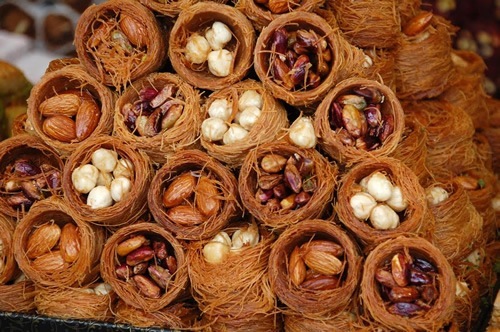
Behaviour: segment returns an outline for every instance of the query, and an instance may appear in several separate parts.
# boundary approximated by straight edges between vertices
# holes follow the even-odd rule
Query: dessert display
[[[0,311],[44,317],[57,325],[81,321],[110,328],[222,331],[468,331],[481,322],[485,303],[492,303],[499,264],[498,225],[500,213],[499,148],[499,101],[487,96],[481,82],[486,68],[477,54],[453,49],[452,36],[458,28],[418,1],[276,0],[206,1],[108,0],[84,10],[77,25],[74,41],[77,55],[52,61],[41,80],[31,88],[26,113],[15,117],[12,137],[0,142],[0,287]]]

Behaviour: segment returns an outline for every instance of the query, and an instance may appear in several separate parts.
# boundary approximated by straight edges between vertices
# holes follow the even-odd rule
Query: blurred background
[[[91,4],[103,2],[98,0],[0,0],[0,56],[0,60],[5,60],[17,66],[23,71],[30,82],[36,83],[44,72],[49,61],[55,58],[74,56],[73,37],[76,24],[81,13]],[[431,9],[435,12],[447,18],[460,29],[455,38],[455,48],[474,51],[482,56],[488,68],[486,74],[485,88],[488,93],[498,98],[500,94],[500,0],[422,0],[424,9]]]

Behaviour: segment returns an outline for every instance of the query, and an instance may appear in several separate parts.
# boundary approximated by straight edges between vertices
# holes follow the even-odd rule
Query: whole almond
[[[61,93],[45,100],[40,104],[39,109],[40,114],[45,117],[49,117],[57,115],[63,115],[69,117],[75,116],[77,113],[80,106],[81,102],[80,96],[72,93]]]
[[[69,263],[74,262],[78,257],[80,250],[80,236],[78,227],[72,223],[68,223],[63,226],[61,233],[60,242],[60,246],[61,254],[64,260]]]
[[[408,36],[414,36],[420,33],[426,29],[430,24],[433,16],[433,12],[424,11],[412,18],[406,25],[403,30],[403,33]]]
[[[270,11],[274,14],[281,14],[286,13],[290,11],[293,4],[287,0],[269,0],[267,4],[266,4]]]
[[[122,14],[119,25],[121,30],[126,36],[131,44],[138,47],[142,47],[146,45],[146,37],[147,35],[145,26],[137,20],[127,15]]]
[[[344,249],[338,244],[331,241],[325,240],[313,240],[311,241],[303,244],[301,247],[302,252],[304,253],[310,250],[316,251],[320,251],[328,253],[333,255],[339,258],[344,254]]]
[[[179,175],[173,180],[165,191],[162,197],[162,202],[164,206],[168,208],[176,206],[180,204],[190,197],[193,194],[196,183],[196,179],[188,172]]]
[[[306,265],[311,269],[320,273],[324,275],[330,276],[338,274],[342,272],[344,264],[340,259],[333,255],[322,251],[316,251],[310,250],[303,254],[303,258]]]
[[[152,280],[146,276],[142,275],[136,275],[132,277],[132,279],[135,285],[141,294],[149,298],[160,298],[161,296],[161,290],[159,286]]]
[[[68,143],[76,138],[76,126],[74,121],[70,118],[66,116],[62,115],[55,115],[44,120],[42,127],[44,133],[51,138],[63,142]]]
[[[38,271],[45,273],[51,273],[55,271],[61,270],[68,267],[68,263],[65,262],[62,256],[60,251],[52,251],[44,254],[35,259],[32,264],[32,268]]]
[[[124,256],[128,255],[128,254],[146,244],[146,238],[142,235],[136,235],[118,244],[116,248],[116,251],[119,256]]]
[[[82,141],[89,137],[93,133],[97,126],[101,117],[101,112],[96,102],[92,99],[85,98],[83,99],[76,115],[75,122],[76,138],[77,136],[78,141]]]
[[[318,275],[317,275],[305,281],[301,284],[301,287],[304,288],[312,290],[329,290],[337,288],[339,285],[339,280],[336,276]]]
[[[196,194],[195,198],[196,200],[196,206],[201,213],[205,216],[209,217],[215,215],[219,211],[220,207],[220,200],[218,197],[219,193],[216,186],[211,179],[205,176],[201,176],[199,179],[195,190]]]
[[[26,249],[26,254],[28,258],[33,259],[39,257],[39,256],[48,252],[57,244],[60,238],[61,234],[61,230],[59,226],[55,223],[47,223],[35,229],[29,237],[27,242]]]
[[[205,220],[204,216],[195,208],[189,205],[179,205],[171,208],[166,211],[166,216],[173,222],[181,226],[186,226],[186,227],[198,225],[204,222]]]
[[[306,276],[306,267],[304,261],[301,256],[300,251],[298,246],[296,246],[290,255],[289,260],[289,265],[288,270],[291,282],[296,286],[299,286],[305,280]]]

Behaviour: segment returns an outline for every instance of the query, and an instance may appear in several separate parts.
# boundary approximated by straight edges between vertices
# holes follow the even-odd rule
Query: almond
[[[406,25],[403,30],[403,33],[408,36],[414,36],[424,31],[430,24],[433,16],[432,12],[423,11],[423,12],[417,15],[410,20]]]
[[[302,252],[304,253],[310,250],[316,251],[320,251],[328,253],[333,255],[340,259],[344,253],[344,249],[338,244],[331,241],[325,240],[313,240],[311,241],[303,244],[301,247]]]
[[[146,37],[147,35],[145,26],[137,20],[127,15],[121,14],[121,17],[119,25],[121,30],[126,36],[130,43],[137,47],[142,47],[146,45]]]
[[[343,263],[340,259],[333,255],[323,251],[317,251],[309,250],[303,254],[303,258],[306,265],[311,269],[324,275],[329,276],[335,275],[341,273],[343,269]]]
[[[220,207],[220,201],[218,197],[219,193],[216,186],[211,179],[205,176],[201,176],[199,179],[195,190],[196,194],[196,205],[200,212],[205,216],[209,217],[215,215],[219,211]]]
[[[146,244],[146,238],[142,235],[136,235],[118,244],[116,248],[116,251],[119,256],[125,256],[137,249]]]
[[[321,275],[317,275],[305,281],[301,284],[301,287],[304,288],[311,290],[329,290],[337,288],[339,285],[339,280],[337,277],[333,276]]]
[[[186,227],[198,225],[204,222],[205,220],[204,216],[195,208],[189,205],[178,205],[167,210],[166,215],[171,221],[181,226],[188,226]]]
[[[82,141],[89,137],[96,128],[98,124],[101,117],[101,112],[98,105],[93,99],[89,98],[83,98],[80,106],[76,115],[75,124],[76,136],[78,141]]]
[[[63,115],[69,117],[75,116],[77,113],[80,106],[81,102],[80,96],[72,93],[61,93],[45,100],[40,104],[39,109],[40,114],[45,117],[49,117],[57,115]]]
[[[49,273],[64,269],[69,266],[64,260],[62,256],[60,251],[51,251],[40,256],[34,260],[32,264],[32,268],[43,273]]]
[[[165,191],[162,198],[163,205],[168,208],[176,206],[180,204],[190,197],[193,194],[196,183],[195,177],[188,172],[179,175],[173,180]]]
[[[43,123],[42,128],[45,134],[51,138],[63,142],[68,143],[76,138],[76,126],[74,121],[70,118],[66,116],[62,115],[56,115],[45,119]]]
[[[292,3],[291,3],[287,0],[268,0],[270,1],[266,4],[270,11],[274,14],[281,14],[289,12],[291,9]]]
[[[60,246],[61,254],[64,260],[69,263],[74,262],[78,257],[80,250],[80,236],[78,227],[72,223],[68,223],[63,226],[61,233],[60,240]]]
[[[461,186],[466,190],[474,190],[479,189],[478,180],[472,177],[464,175],[465,176],[457,176],[453,179],[454,181],[455,182]]]
[[[28,239],[26,247],[26,254],[28,258],[33,259],[37,257],[50,251],[58,242],[60,238],[61,234],[61,230],[59,226],[54,222],[44,224],[32,232]]]
[[[304,261],[300,255],[300,251],[298,246],[296,246],[290,255],[289,260],[289,265],[288,270],[291,282],[296,286],[299,286],[305,280],[306,276],[306,267]]]

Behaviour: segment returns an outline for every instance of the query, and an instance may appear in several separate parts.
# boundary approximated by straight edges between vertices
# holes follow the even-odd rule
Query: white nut
[[[252,128],[258,120],[261,115],[261,111],[258,107],[254,106],[251,106],[244,109],[239,116],[239,123],[244,129],[248,130],[248,131],[252,129]]]
[[[189,37],[187,41],[185,55],[188,62],[195,64],[200,64],[204,63],[207,59],[208,55],[211,50],[210,46],[207,40],[202,36],[198,34],[194,33]]]
[[[133,163],[129,160],[124,158],[120,158],[122,159],[119,159],[114,170],[113,169],[113,174],[114,178],[125,177],[129,179],[131,179],[134,171],[134,167]]]
[[[369,176],[369,178],[366,184],[367,192],[371,194],[378,202],[383,202],[387,200],[391,197],[393,189],[393,185],[389,178],[381,172],[377,171]]]
[[[212,50],[219,50],[224,48],[228,42],[230,42],[232,38],[232,33],[227,25],[219,21],[215,21],[210,29],[205,33],[205,37],[209,44]]]
[[[395,211],[387,205],[383,204],[379,204],[373,208],[370,215],[370,221],[375,229],[383,230],[394,229],[399,226],[400,221],[399,217]]]
[[[391,196],[386,202],[386,204],[390,206],[393,210],[397,212],[401,212],[405,210],[408,206],[408,202],[407,201],[403,196],[402,189],[398,186],[394,186],[392,192]]]
[[[215,99],[210,105],[208,111],[209,116],[212,118],[217,118],[221,119],[225,121],[228,121],[232,113],[232,107],[228,100],[226,99]]]
[[[73,185],[76,191],[80,193],[87,194],[96,186],[99,175],[99,170],[94,166],[90,164],[86,164],[81,166],[74,169],[71,175]]]
[[[260,93],[259,93],[255,90],[247,90],[239,97],[238,102],[238,107],[239,111],[242,111],[247,108],[253,106],[262,109],[263,103],[263,99]]]
[[[91,157],[93,165],[103,172],[107,172],[109,173],[113,171],[116,165],[118,159],[118,155],[115,151],[103,148],[100,148],[93,152]]]
[[[111,173],[109,173],[99,172],[99,174],[96,185],[101,186],[105,186],[109,188],[113,179],[113,177]]]
[[[231,52],[225,49],[213,51],[208,54],[208,67],[210,72],[214,75],[218,77],[226,77],[232,73],[234,56]]]
[[[115,178],[112,182],[110,187],[111,195],[112,199],[116,202],[118,202],[122,201],[127,194],[131,191],[132,183],[130,179],[123,177],[118,177],[120,178]]]
[[[443,202],[449,198],[449,193],[443,188],[438,186],[434,186],[426,189],[426,197],[428,202],[432,205],[437,205]]]
[[[223,144],[228,145],[228,144],[232,144],[240,141],[244,139],[248,136],[248,131],[239,125],[237,124],[231,124],[229,128],[226,132],[223,137]]]
[[[364,192],[359,192],[352,196],[350,200],[350,206],[352,207],[355,217],[361,220],[364,220],[368,219],[372,210],[377,204],[376,200],[369,194]]]
[[[304,148],[314,148],[317,142],[313,124],[311,118],[307,117],[300,117],[290,126],[288,134],[290,139],[293,144],[299,147]]]
[[[227,124],[222,119],[218,118],[208,118],[203,121],[201,128],[202,134],[204,139],[211,142],[222,140],[224,135],[229,128]]]
[[[92,209],[96,209],[105,208],[110,206],[113,205],[113,199],[112,199],[110,190],[107,187],[103,186],[97,186],[90,191],[87,198],[87,205],[89,205]]]

